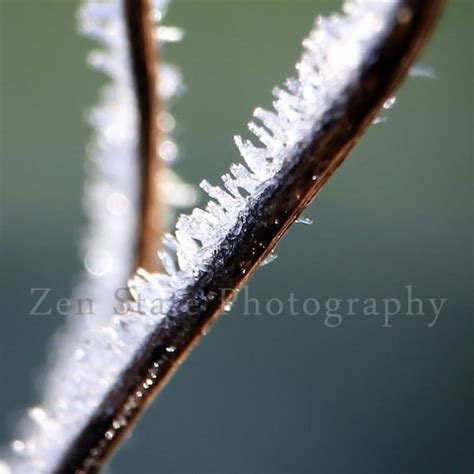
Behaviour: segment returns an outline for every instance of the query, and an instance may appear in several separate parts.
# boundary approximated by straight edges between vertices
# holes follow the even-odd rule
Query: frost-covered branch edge
[[[174,119],[165,109],[163,102],[173,98],[181,89],[180,75],[172,66],[158,61],[158,44],[180,41],[182,30],[160,25],[169,0],[82,0],[78,13],[79,31],[96,42],[95,48],[88,56],[88,62],[95,69],[106,74],[108,81],[100,90],[99,103],[87,112],[87,120],[93,128],[92,138],[87,148],[86,173],[83,201],[86,222],[82,229],[80,257],[84,267],[73,291],[76,299],[86,302],[85,313],[79,315],[71,314],[66,323],[54,337],[40,395],[40,403],[28,409],[25,415],[18,420],[15,439],[10,443],[11,451],[2,452],[9,462],[0,461],[0,472],[26,474],[53,472],[60,459],[114,381],[117,374],[108,359],[93,356],[94,352],[104,355],[104,332],[110,333],[110,324],[114,315],[115,291],[127,286],[127,281],[138,265],[152,271],[158,269],[156,252],[163,236],[165,222],[175,207],[187,207],[194,199],[194,189],[179,181],[166,164],[173,161],[177,149],[170,136],[174,127]]]

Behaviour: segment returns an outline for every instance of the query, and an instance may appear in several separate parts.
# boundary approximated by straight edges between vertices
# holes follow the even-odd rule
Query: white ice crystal
[[[434,68],[428,65],[422,64],[416,64],[410,68],[409,75],[412,77],[416,77],[430,79],[435,79],[436,77],[436,72]]]
[[[285,86],[274,90],[274,111],[257,108],[249,128],[261,143],[261,147],[239,137],[234,138],[246,164],[232,164],[229,174],[223,176],[223,188],[202,181],[201,187],[212,199],[204,210],[195,209],[191,214],[179,217],[174,235],[166,235],[165,242],[168,251],[159,253],[166,274],[150,274],[140,269],[130,283],[130,288],[145,315],[116,315],[102,320],[97,316],[91,317],[87,327],[77,328],[61,352],[64,362],[53,372],[44,406],[31,410],[30,416],[38,428],[28,431],[28,437],[13,442],[13,448],[17,453],[13,465],[13,472],[51,472],[66,448],[99,404],[146,337],[164,318],[172,296],[192,284],[209,263],[219,246],[256,199],[273,181],[275,175],[292,155],[297,146],[308,141],[326,113],[343,94],[347,86],[357,80],[363,63],[371,56],[373,47],[390,26],[398,0],[353,0],[345,3],[342,14],[317,19],[314,29],[304,41],[304,52],[296,67],[297,75],[286,81]],[[85,285],[85,295],[94,287],[93,301],[101,301],[108,309],[115,290],[130,269],[131,261],[129,242],[133,240],[135,199],[134,188],[125,184],[136,181],[136,170],[130,158],[136,141],[134,134],[136,119],[131,92],[123,22],[118,1],[88,0],[82,12],[83,29],[104,44],[104,52],[92,56],[93,65],[108,71],[115,83],[104,92],[104,106],[91,114],[99,132],[94,148],[94,164],[100,176],[92,181],[86,194],[90,207],[104,202],[105,209],[91,210],[93,223],[105,240],[90,235],[85,241],[86,257],[92,254],[89,280]],[[160,314],[152,314],[149,303],[158,299],[163,302]],[[162,30],[160,37],[177,37],[176,31]],[[161,92],[172,92],[176,87],[171,79]],[[112,159],[122,163],[111,166]],[[128,263],[119,268],[119,261]],[[166,74],[173,76],[169,69]]]

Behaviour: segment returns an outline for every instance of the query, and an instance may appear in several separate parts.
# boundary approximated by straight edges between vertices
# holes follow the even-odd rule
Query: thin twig
[[[301,212],[318,193],[341,164],[388,99],[399,85],[430,34],[443,4],[443,0],[400,0],[391,27],[376,47],[371,60],[363,64],[360,77],[344,91],[344,97],[334,102],[322,125],[316,128],[311,140],[301,146],[276,176],[271,186],[252,203],[249,210],[222,242],[212,261],[191,286],[173,300],[170,312],[147,340],[144,346],[121,375],[120,380],[109,393],[63,458],[58,473],[96,473],[106,461],[145,408],[162,388],[216,318],[272,250]]]
[[[162,175],[161,170],[164,166],[163,160],[158,159],[157,151],[161,138],[161,133],[157,124],[157,118],[163,107],[157,92],[157,85],[158,81],[156,64],[158,56],[152,21],[150,0],[125,0],[124,6],[132,65],[132,70],[138,107],[139,127],[139,142],[141,197],[140,202],[140,219],[137,254],[137,265],[149,271],[156,271],[158,263],[157,251],[162,239],[164,228],[164,206],[158,181]]]

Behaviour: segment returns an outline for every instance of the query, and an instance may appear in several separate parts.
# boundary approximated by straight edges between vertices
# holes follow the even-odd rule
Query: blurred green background
[[[405,297],[407,284],[418,298],[448,298],[435,327],[428,328],[429,317],[398,315],[386,329],[380,316],[345,316],[337,329],[325,326],[323,316],[241,316],[244,301],[238,300],[181,368],[110,465],[114,473],[467,473],[473,470],[473,343],[471,175],[473,108],[473,2],[453,0],[421,61],[435,68],[436,80],[408,79],[387,122],[374,127],[305,215],[315,220],[314,226],[295,226],[277,249],[279,260],[259,270],[249,285],[250,294],[264,303],[274,297],[287,298],[292,291],[298,299]],[[2,175],[0,369],[0,445],[8,442],[22,409],[36,402],[41,380],[37,375],[48,355],[50,334],[62,323],[62,316],[29,317],[31,287],[52,287],[53,298],[67,296],[79,268],[77,247],[81,215],[84,151],[90,132],[82,119],[85,107],[93,104],[104,78],[85,67],[85,56],[92,44],[75,34],[76,1],[1,0],[1,171]],[[175,0],[165,23],[182,26],[186,33],[185,41],[164,51],[168,60],[180,66],[187,86],[186,94],[171,105],[178,121],[181,158],[176,168],[185,179],[197,184],[203,176],[214,182],[238,156],[232,140],[233,133],[243,133],[255,105],[270,105],[270,90],[289,74],[300,53],[300,43],[316,15],[339,7],[336,1],[229,1]]]

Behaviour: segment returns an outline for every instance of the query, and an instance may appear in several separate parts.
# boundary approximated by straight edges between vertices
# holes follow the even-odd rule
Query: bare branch
[[[133,75],[140,122],[139,130],[141,195],[140,206],[140,232],[138,238],[137,260],[138,266],[156,272],[158,263],[157,250],[162,240],[165,226],[165,211],[163,201],[158,184],[161,176],[160,172],[164,166],[164,162],[158,158],[157,152],[161,137],[161,133],[157,125],[158,114],[164,109],[157,93],[157,72],[156,63],[158,55],[152,22],[150,0],[125,0],[124,7],[129,41]]]

